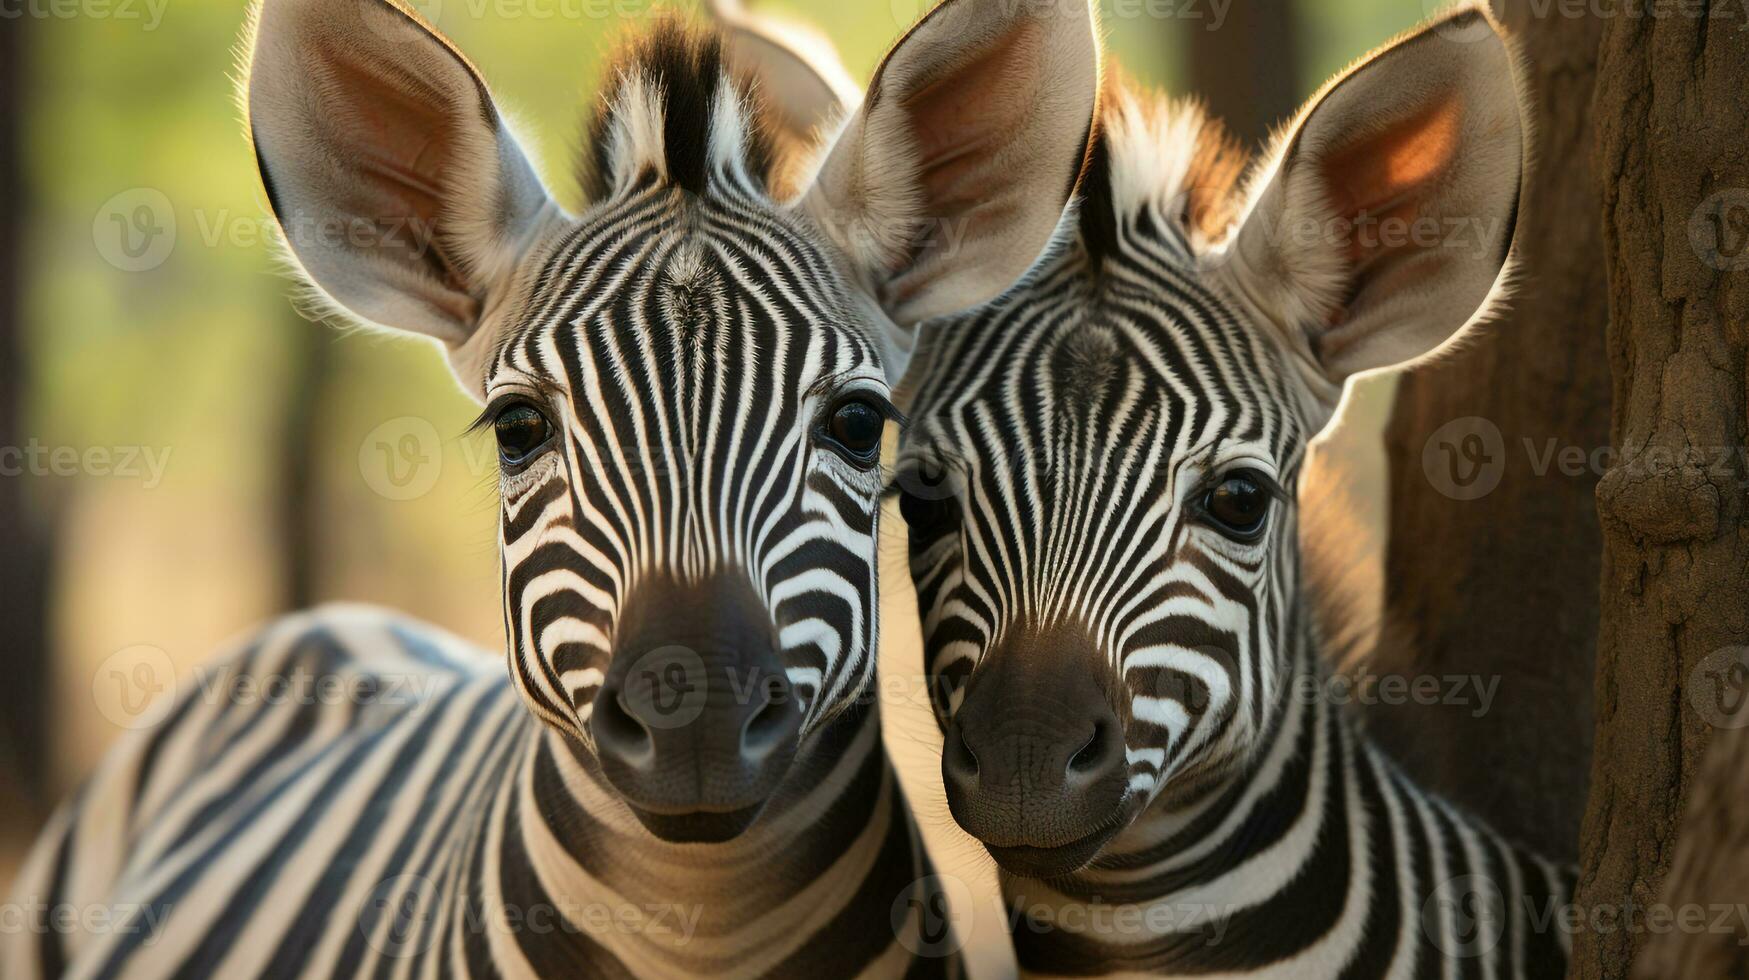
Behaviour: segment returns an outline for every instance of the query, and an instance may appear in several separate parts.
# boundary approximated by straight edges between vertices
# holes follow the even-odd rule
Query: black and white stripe
[[[571,740],[533,717],[489,654],[416,622],[367,607],[328,607],[277,622],[192,680],[163,726],[128,738],[53,822],[13,892],[22,908],[114,915],[113,923],[66,931],[39,925],[8,936],[2,965],[8,977],[296,976],[475,977],[745,975],[945,975],[952,961],[915,957],[917,921],[888,922],[928,871],[870,711],[854,711],[796,762],[797,773],[750,832],[723,845],[670,844],[651,838]],[[236,696],[247,680],[297,691],[344,690],[344,698],[268,701]]]
[[[1237,164],[1199,112],[1139,94],[1122,83],[1108,86],[1100,136],[1082,184],[1082,207],[1060,229],[1058,246],[1019,288],[983,311],[924,336],[907,387],[911,416],[898,463],[932,688],[952,756],[967,695],[992,672],[1030,673],[1038,705],[1008,700],[995,711],[1020,740],[1014,780],[975,822],[998,859],[1088,835],[1104,846],[1047,880],[1003,873],[1022,968],[1044,975],[1558,977],[1569,946],[1561,921],[1574,879],[1413,785],[1333,702],[1305,592],[1292,498],[1308,444],[1332,411],[1276,331],[1236,296],[1237,259],[1216,246]],[[1106,816],[1074,826],[1028,805],[1050,777],[1036,763],[1077,672],[1091,672],[1119,719],[1125,764]],[[1219,533],[1198,511],[1208,487],[1237,469],[1258,473],[1286,492],[1254,542]],[[990,779],[991,760],[966,747],[968,780]]]
[[[127,741],[49,829],[17,892],[28,906],[151,910],[151,930],[71,927],[6,937],[6,977],[378,976],[396,977],[952,975],[958,964],[931,914],[941,901],[881,740],[871,693],[877,644],[879,468],[847,458],[818,437],[828,406],[854,396],[884,406],[887,382],[878,330],[810,218],[766,195],[767,152],[752,92],[729,78],[716,37],[660,25],[616,65],[593,132],[589,211],[548,217],[476,333],[451,351],[452,363],[492,417],[505,403],[534,406],[553,429],[538,451],[503,461],[501,534],[508,672],[454,640],[385,613],[328,609],[278,622],[203,676],[158,728]],[[754,634],[775,636],[784,690],[800,708],[799,739],[778,783],[729,834],[685,837],[660,830],[692,816],[640,811],[602,766],[592,704],[617,656],[622,622],[657,580],[670,596],[703,582],[732,581],[753,597]],[[232,693],[276,683],[362,692],[341,702],[259,701]],[[283,219],[297,176],[258,135],[270,193]],[[415,46],[435,37],[401,8],[362,3]],[[691,608],[643,609],[646,622],[694,616]],[[437,48],[434,62],[452,71],[452,53]]]

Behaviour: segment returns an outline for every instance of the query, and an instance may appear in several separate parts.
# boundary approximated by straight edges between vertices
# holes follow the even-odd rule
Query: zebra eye
[[[825,428],[825,433],[854,463],[865,466],[873,463],[879,454],[887,415],[868,400],[854,396],[837,403],[832,409]]]
[[[1254,541],[1261,535],[1268,514],[1271,496],[1260,477],[1248,471],[1241,470],[1225,475],[1220,482],[1206,493],[1202,502],[1202,510],[1222,533],[1235,540]]]
[[[493,424],[502,463],[507,466],[515,467],[525,463],[549,441],[551,428],[545,416],[537,409],[525,403],[513,403],[498,413]]]

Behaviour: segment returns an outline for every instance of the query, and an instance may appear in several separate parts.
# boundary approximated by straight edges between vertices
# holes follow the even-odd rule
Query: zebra
[[[1244,180],[1241,154],[1199,107],[1140,90],[1113,72],[1103,92],[1098,131],[1077,198],[1054,244],[1019,287],[983,308],[923,329],[902,403],[909,414],[894,481],[906,519],[933,702],[945,736],[941,766],[952,816],[997,862],[1022,970],[1041,975],[1559,976],[1571,943],[1562,923],[1574,878],[1413,784],[1344,712],[1302,575],[1293,496],[1308,443],[1332,419],[1348,377],[1436,355],[1504,293],[1526,150],[1515,59],[1487,13],[1460,10],[1384,47],[1323,87]]]
[[[497,440],[505,652],[498,664],[442,632],[382,610],[327,607],[270,624],[186,685],[163,721],[122,743],[46,829],[15,890],[33,925],[0,938],[5,977],[383,976],[953,976],[960,970],[942,899],[881,740],[872,680],[878,639],[877,541],[892,393],[919,321],[977,306],[1018,279],[1055,229],[1085,155],[1098,84],[1098,46],[1087,9],[947,0],[908,32],[878,68],[869,97],[829,118],[769,82],[771,52],[742,65],[749,23],[716,33],[664,19],[638,33],[614,63],[587,136],[586,211],[572,216],[552,200],[473,65],[417,13],[392,0],[268,0],[253,8],[243,46],[242,100],[266,198],[316,302],[370,325],[435,341]],[[339,692],[339,697],[256,697],[266,689]]]

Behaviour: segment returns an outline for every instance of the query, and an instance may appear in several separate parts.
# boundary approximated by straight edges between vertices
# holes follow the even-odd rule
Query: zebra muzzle
[[[797,748],[803,714],[786,675],[769,612],[742,575],[727,573],[685,583],[663,580],[641,585],[627,604],[625,616],[617,631],[613,660],[594,702],[591,723],[602,773],[651,832],[670,841],[703,841],[731,839],[749,827],[786,777]]]

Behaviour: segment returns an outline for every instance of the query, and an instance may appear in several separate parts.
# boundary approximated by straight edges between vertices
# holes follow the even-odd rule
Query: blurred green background
[[[5,414],[0,446],[38,450],[24,473],[0,476],[22,521],[0,545],[16,584],[0,601],[0,668],[16,680],[5,696],[12,727],[0,763],[13,806],[0,845],[0,883],[49,802],[66,792],[126,724],[133,706],[109,684],[142,658],[166,658],[183,672],[252,624],[285,609],[337,598],[387,604],[499,647],[494,468],[490,446],[460,435],[476,410],[456,389],[435,349],[307,322],[294,311],[233,99],[236,42],[246,10],[235,0],[9,0],[0,4],[10,161],[1,226],[7,234]],[[1103,0],[1113,56],[1134,75],[1181,93],[1203,93],[1252,137],[1349,60],[1427,15],[1423,0]],[[569,176],[600,66],[614,39],[656,8],[647,0],[429,0],[415,5],[467,52],[534,139],[533,151],[562,202],[578,204]],[[925,0],[769,0],[755,5],[821,28],[836,42],[853,76],[863,80]]]

